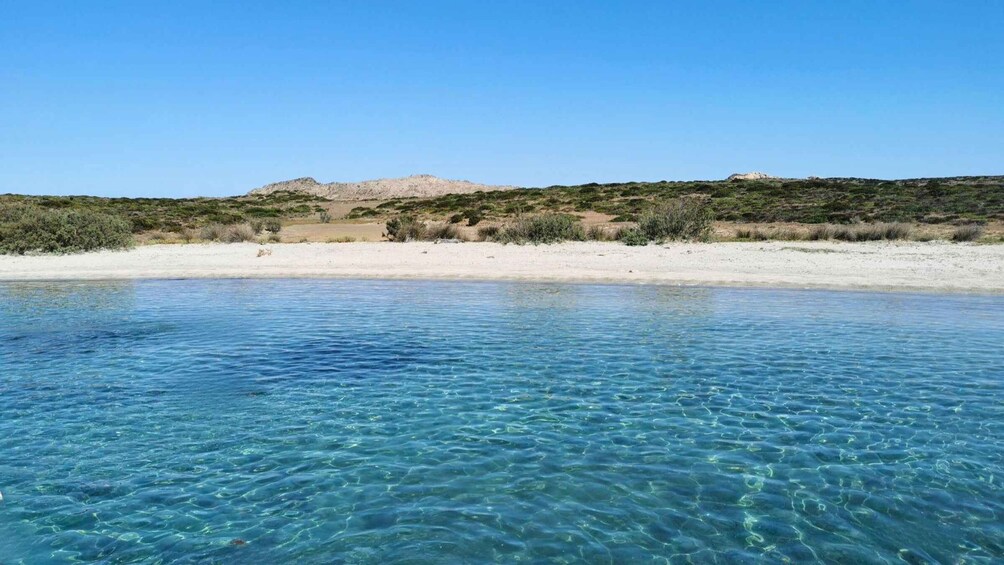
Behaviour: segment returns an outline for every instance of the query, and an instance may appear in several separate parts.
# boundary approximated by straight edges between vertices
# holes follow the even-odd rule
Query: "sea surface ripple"
[[[0,563],[390,563],[401,562],[778,563],[1001,563],[1004,559],[1004,296],[978,296],[541,284],[300,280],[209,280],[99,283],[0,283]]]

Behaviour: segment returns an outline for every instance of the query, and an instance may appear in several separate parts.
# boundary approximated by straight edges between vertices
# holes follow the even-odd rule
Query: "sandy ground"
[[[336,242],[340,239],[348,239],[354,241],[381,241],[386,228],[384,223],[331,223],[329,224],[302,224],[285,226],[280,234],[283,243],[299,243],[304,241],[328,243]]]
[[[0,256],[0,280],[300,277],[513,280],[854,289],[909,290],[1004,293],[1004,245],[929,243],[870,243],[796,242],[689,244],[637,247],[605,242],[571,243],[547,246],[521,246],[486,243],[381,243],[231,244],[148,245],[133,250],[62,256]]]

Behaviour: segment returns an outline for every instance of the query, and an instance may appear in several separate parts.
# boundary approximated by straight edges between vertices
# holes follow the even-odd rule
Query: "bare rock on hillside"
[[[510,186],[485,185],[463,180],[442,179],[431,175],[414,175],[409,177],[390,179],[381,179],[356,182],[337,182],[322,184],[309,177],[274,183],[250,191],[248,195],[265,195],[281,191],[303,192],[334,200],[376,200],[396,198],[423,197],[431,197],[449,194],[460,194],[486,191],[510,190],[518,187]]]
[[[736,173],[729,176],[727,180],[732,182],[750,180],[764,180],[778,178],[763,172],[748,172],[746,173]]]

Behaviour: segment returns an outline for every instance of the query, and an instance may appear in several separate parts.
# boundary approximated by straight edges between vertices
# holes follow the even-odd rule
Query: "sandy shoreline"
[[[588,242],[543,246],[521,246],[484,243],[438,244],[429,243],[273,244],[233,244],[149,245],[126,251],[60,256],[0,256],[0,281],[207,278],[395,278],[471,280],[504,280],[762,287],[1004,293],[1004,245],[951,244],[942,242],[916,243],[757,242],[753,243],[679,244],[633,248],[616,243]],[[271,254],[258,257],[261,249],[271,250]]]

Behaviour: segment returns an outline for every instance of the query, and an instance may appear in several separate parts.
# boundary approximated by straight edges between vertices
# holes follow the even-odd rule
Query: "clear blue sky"
[[[0,0],[0,192],[150,196],[230,195],[279,179],[310,175],[323,182],[428,173],[451,178],[529,186],[636,180],[721,178],[735,171],[760,170],[783,176],[858,176],[887,178],[1004,173],[1004,1],[906,1],[527,1],[193,2]]]

